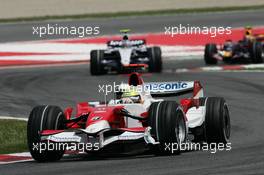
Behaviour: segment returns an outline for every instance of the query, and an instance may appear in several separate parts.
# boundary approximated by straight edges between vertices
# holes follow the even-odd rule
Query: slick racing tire
[[[101,75],[106,73],[105,69],[104,71],[104,66],[102,65],[102,61],[104,57],[104,50],[92,50],[90,53],[90,71],[91,75]]]
[[[252,60],[253,63],[263,63],[262,52],[262,47],[261,42],[253,42],[250,49],[250,56]]]
[[[157,155],[163,155],[180,154],[180,145],[181,143],[185,143],[187,138],[187,129],[185,121],[184,113],[180,107],[176,102],[172,101],[163,101],[159,102],[156,102],[151,105],[149,109],[149,114],[148,123],[151,128],[151,135],[155,140],[155,141],[160,143],[156,145],[151,145],[151,150]]]
[[[204,54],[204,60],[207,65],[213,65],[217,64],[217,59],[212,56],[215,54],[217,54],[218,51],[217,50],[216,44],[206,44]]]
[[[161,57],[162,53],[160,47],[149,47],[151,48],[147,48],[147,51],[149,59],[149,72],[161,72],[162,70],[162,55]]]
[[[47,142],[42,142],[40,136],[40,132],[43,130],[60,130],[65,129],[65,117],[63,112],[59,107],[55,106],[38,106],[34,108],[33,109],[30,114],[27,127],[27,134],[28,146],[31,154],[34,159],[39,162],[55,161],[60,160],[64,153],[64,150],[60,149],[56,150],[47,150],[49,149],[42,150],[42,152],[34,146],[38,145],[38,148],[42,145],[46,144],[47,147]]]
[[[208,143],[214,143],[218,144],[221,143],[225,144],[229,142],[230,136],[230,132],[231,128],[229,112],[228,107],[224,99],[219,97],[208,97],[205,102],[206,104],[206,110],[204,126],[204,133],[205,141]]]

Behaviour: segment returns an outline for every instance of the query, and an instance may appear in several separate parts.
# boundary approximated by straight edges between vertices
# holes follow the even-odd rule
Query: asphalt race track
[[[232,151],[220,151],[214,154],[209,152],[201,151],[185,152],[178,156],[172,156],[156,157],[142,153],[128,156],[107,156],[96,158],[85,156],[70,158],[66,158],[58,162],[46,163],[27,162],[7,165],[0,165],[0,174],[24,174],[41,174],[45,175],[62,174],[72,174],[76,175],[83,174],[133,174],[223,174],[227,175],[232,174],[263,174],[264,170],[264,135],[263,131],[264,117],[264,76],[263,72],[202,72],[198,73],[172,73],[150,74],[144,75],[144,81],[196,80],[200,80],[205,88],[205,92],[207,96],[220,96],[224,97],[229,105],[231,116],[231,135]],[[114,81],[119,82],[128,80],[125,75],[108,75],[97,77],[90,76],[88,64],[54,67],[8,69],[0,69],[0,109],[1,115],[24,117],[26,118],[33,106],[41,104],[54,104],[63,107],[69,106],[81,101],[85,101],[104,100],[103,95],[98,93],[98,85],[107,84],[112,84]],[[187,62],[179,61],[165,61],[164,68],[166,70],[185,67],[196,67],[204,65],[202,61],[196,60]],[[248,19],[243,25],[247,25],[252,20]],[[263,24],[262,20],[257,24]],[[220,21],[225,21],[223,17]]]

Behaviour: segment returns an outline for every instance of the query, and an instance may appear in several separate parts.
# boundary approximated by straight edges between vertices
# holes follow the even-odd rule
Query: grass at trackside
[[[0,154],[15,153],[19,152],[23,152],[28,151],[27,144],[26,134],[27,126],[27,122],[25,121],[11,120],[1,119],[0,122]]]
[[[175,14],[190,13],[194,13],[215,12],[235,11],[246,10],[251,10],[264,9],[264,5],[255,5],[251,6],[244,6],[236,7],[238,6],[228,7],[216,7],[200,8],[182,9],[178,9],[158,10],[143,11],[135,12],[131,11],[125,12],[107,13],[89,14],[71,15],[67,15],[55,16],[57,15],[51,16],[44,16],[34,17],[16,18],[4,19],[0,19],[0,22],[17,22],[38,21],[49,20],[70,19],[75,19],[96,18],[102,18],[117,17],[138,16],[158,15]]]

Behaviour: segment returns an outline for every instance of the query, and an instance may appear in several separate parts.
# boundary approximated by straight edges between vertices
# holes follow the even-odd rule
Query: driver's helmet
[[[124,47],[129,47],[130,45],[130,41],[129,43],[128,36],[126,35],[123,36],[122,45]]]
[[[124,35],[123,38],[123,40],[128,40],[128,35]]]
[[[246,27],[245,28],[245,34],[243,40],[243,44],[246,44],[247,45],[255,40],[255,38],[252,32],[252,27],[248,26]]]
[[[141,97],[139,93],[134,89],[129,88],[127,89],[122,93],[121,98],[125,103],[140,103],[141,101]]]
[[[252,36],[252,27],[250,26],[246,26],[245,29],[245,36]]]

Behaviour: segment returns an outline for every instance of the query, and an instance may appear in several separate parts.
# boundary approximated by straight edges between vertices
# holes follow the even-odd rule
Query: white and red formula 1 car
[[[170,150],[164,148],[170,143],[179,144],[187,142],[220,143],[225,144],[229,142],[230,132],[230,120],[228,107],[224,99],[220,97],[203,97],[203,89],[199,81],[160,82],[144,83],[142,77],[137,73],[130,74],[128,84],[121,84],[115,94],[115,98],[103,104],[98,102],[87,102],[77,104],[76,114],[73,118],[73,107],[66,108],[64,112],[58,106],[37,106],[31,112],[29,117],[27,134],[29,150],[33,158],[38,161],[50,161],[59,160],[63,155],[66,148],[61,146],[68,145],[86,145],[85,152],[93,152],[93,153],[110,150],[119,151],[123,150],[127,147],[137,148],[136,145],[142,146],[146,149],[150,149],[156,154],[173,154]],[[181,99],[179,105],[176,100],[170,101],[153,97],[174,96],[186,93],[193,93],[190,98]],[[40,151],[38,146],[50,143],[58,145],[52,149],[47,149]],[[180,149],[176,149],[173,153],[180,153]]]

